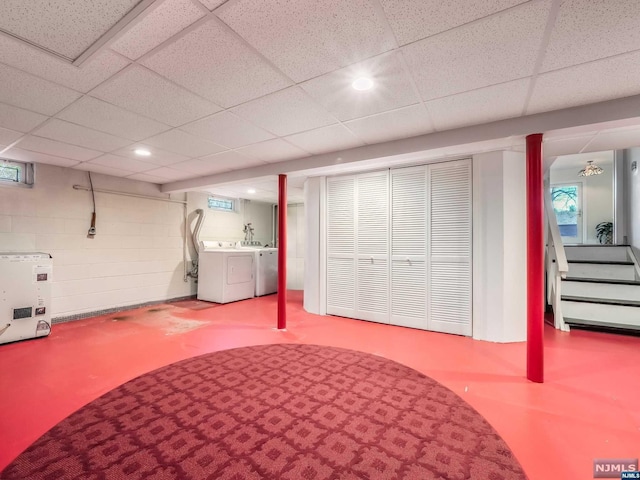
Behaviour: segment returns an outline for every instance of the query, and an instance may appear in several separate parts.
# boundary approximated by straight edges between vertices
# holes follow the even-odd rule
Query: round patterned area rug
[[[240,480],[268,479],[289,480],[353,479],[459,479],[492,480],[525,479],[526,475],[503,440],[479,414],[453,392],[413,369],[377,356],[349,350],[311,345],[277,344],[227,350],[184,360],[141,376],[105,394],[68,417],[35,442],[0,474],[0,479],[129,479]]]

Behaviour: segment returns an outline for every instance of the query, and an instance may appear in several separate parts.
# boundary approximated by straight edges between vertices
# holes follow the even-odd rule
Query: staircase
[[[574,327],[592,328],[640,332],[640,270],[629,246],[593,245],[564,246],[568,263],[568,273],[566,278],[561,280],[561,309],[565,324]]]

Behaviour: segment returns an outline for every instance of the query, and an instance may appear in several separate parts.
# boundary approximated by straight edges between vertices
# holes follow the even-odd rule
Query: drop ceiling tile
[[[320,154],[342,150],[364,145],[364,143],[359,139],[349,130],[343,126],[338,124],[292,135],[284,138],[289,142],[302,149],[313,154]]]
[[[149,13],[145,12],[144,18],[129,29],[126,34],[121,37],[111,45],[112,49],[129,58],[136,59],[157,46],[206,14],[190,0],[166,0],[162,2],[155,2],[158,6]]]
[[[23,134],[23,133],[8,129],[0,127],[0,145],[7,146],[19,139]]]
[[[231,112],[279,136],[283,136],[332,124],[337,123],[336,119],[325,110],[314,102],[303,90],[296,86],[266,96],[246,103],[234,108]]]
[[[229,151],[204,157],[199,159],[209,165],[215,165],[221,168],[223,167],[227,170],[233,170],[251,167],[265,164],[265,161],[244,155],[236,151]]]
[[[180,180],[187,178],[190,178],[195,176],[194,174],[189,172],[181,171],[168,167],[161,167],[144,173],[149,176],[163,178],[165,182],[169,181]],[[133,178],[132,176],[128,178]]]
[[[117,136],[138,141],[150,136],[154,135],[171,128],[163,124],[130,112],[92,97],[84,97],[59,114],[59,118]]]
[[[191,157],[198,157],[219,152],[226,148],[217,144],[194,136],[177,129],[173,129],[145,140],[145,143],[168,151]]]
[[[158,167],[152,164],[133,159],[111,154],[105,154],[87,163],[106,166],[112,168],[126,171],[130,173],[135,173],[146,172],[146,171],[155,169]]]
[[[107,2],[90,2],[78,1],[56,2],[25,2],[21,0],[3,0],[0,4],[0,29],[22,38],[34,44],[74,60],[88,48],[122,18],[139,2],[135,0],[111,0]]]
[[[230,169],[227,167],[206,162],[199,159],[189,159],[189,160],[173,165],[172,168],[182,171],[200,175],[206,175],[210,174],[219,173]]]
[[[477,124],[486,123],[513,117],[521,116],[523,111],[530,81],[529,79],[522,79],[503,84],[491,86],[430,101],[425,104],[429,113],[434,126],[437,130],[444,130]]]
[[[202,4],[206,6],[209,10],[213,10],[227,1],[228,0],[199,0]]]
[[[595,134],[591,134],[589,135],[585,135],[573,137],[563,137],[548,139],[544,138],[543,149],[543,153],[545,157],[553,157],[561,155],[575,154],[581,152],[595,136]]]
[[[229,148],[235,148],[269,139],[275,136],[227,111],[224,111],[181,127],[182,130],[197,136],[208,139],[214,142]]]
[[[400,45],[404,45],[436,34],[484,17],[525,2],[529,0],[466,0],[463,7],[459,2],[436,0],[381,0],[383,8]]]
[[[48,117],[40,114],[2,103],[0,103],[0,127],[7,128],[22,132],[28,132],[47,119]]]
[[[566,0],[561,3],[557,18],[551,34],[541,69],[543,72],[586,62],[640,49],[640,24],[638,13],[640,6],[638,0],[595,1],[591,0]]]
[[[583,152],[595,152],[607,150],[622,149],[634,147],[640,147],[640,128],[628,128],[611,131],[606,131],[598,133],[592,141],[584,148]]]
[[[178,126],[219,111],[220,107],[172,83],[143,67],[137,65],[133,65],[125,71],[122,72],[92,91],[91,95],[118,106],[172,126]]]
[[[119,169],[96,164],[87,162],[83,162],[73,167],[73,168],[78,170],[89,171],[92,173],[96,173],[113,176],[120,177],[130,176],[132,172]]]
[[[274,69],[249,47],[234,33],[217,21],[210,20],[201,24],[180,38],[141,61],[142,64],[171,80],[227,108],[286,87],[291,84],[290,80]]]
[[[257,2],[253,0],[238,0],[226,4],[214,12],[219,17],[291,78],[298,82],[329,72],[395,48],[395,41],[382,11],[375,3],[367,0],[307,0],[264,2]]]
[[[250,156],[256,159],[271,163],[309,156],[308,153],[288,143],[281,139],[274,139],[237,149],[237,152]]]
[[[168,182],[165,178],[152,175],[149,175],[145,173],[136,173],[138,174],[129,175],[125,178],[128,178],[134,180],[157,184],[162,184]]]
[[[31,162],[55,165],[65,167],[71,167],[78,164],[80,162],[68,158],[64,158],[33,151],[24,150],[20,148],[13,147],[2,153],[2,157],[5,158],[27,162]]]
[[[78,125],[54,118],[33,132],[37,136],[59,141],[87,148],[104,152],[108,152],[122,147],[131,143],[131,141]]]
[[[5,35],[0,35],[0,62],[7,64],[19,69],[75,90],[85,93],[93,88],[129,64],[127,60],[116,54],[107,50],[98,53],[79,68],[65,61],[38,50],[24,43]]]
[[[592,103],[639,94],[640,90],[640,52],[636,52],[538,75],[528,109],[528,113],[536,113]]]
[[[64,87],[47,81],[13,68],[6,65],[0,64],[0,101],[15,106],[47,115],[53,115],[80,97],[80,94]]]
[[[428,100],[504,82],[526,77],[532,74],[551,4],[550,0],[543,0],[536,2],[532,2],[417,42],[401,48],[423,99]]]
[[[325,75],[318,77],[301,84],[303,89],[331,113],[341,120],[350,120],[417,103],[421,100],[415,91],[410,78],[402,65],[399,55],[395,52],[390,52]],[[363,76],[371,78],[374,82],[374,88],[366,91],[357,91],[351,85],[354,80]]]
[[[142,143],[136,143],[110,153],[128,158],[159,166],[166,166],[182,162],[189,159],[189,157],[164,150]],[[151,152],[151,155],[146,157],[141,156],[135,153],[135,149],[145,149]]]
[[[369,144],[374,144],[397,139],[410,137],[428,133],[433,131],[426,112],[424,106],[420,104],[355,120],[347,122],[344,124],[360,138]]]
[[[22,149],[75,160],[80,161],[85,161],[96,157],[102,154],[101,152],[40,137],[30,135],[21,140],[18,146]]]

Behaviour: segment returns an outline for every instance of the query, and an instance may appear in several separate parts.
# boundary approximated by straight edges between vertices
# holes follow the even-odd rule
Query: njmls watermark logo
[[[633,459],[594,459],[593,464],[593,478],[599,478],[633,479],[640,479],[640,473],[638,467],[638,458]]]

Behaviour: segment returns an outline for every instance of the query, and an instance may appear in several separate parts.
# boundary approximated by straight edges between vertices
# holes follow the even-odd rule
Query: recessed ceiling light
[[[374,85],[374,83],[372,79],[367,77],[360,77],[358,78],[352,82],[352,86],[355,90],[362,91],[370,90]]]
[[[150,150],[139,148],[137,149],[135,149],[134,152],[136,155],[143,156],[150,156],[151,154]]]
[[[250,194],[255,194],[256,192],[256,190],[252,188],[251,188],[246,191]]]

